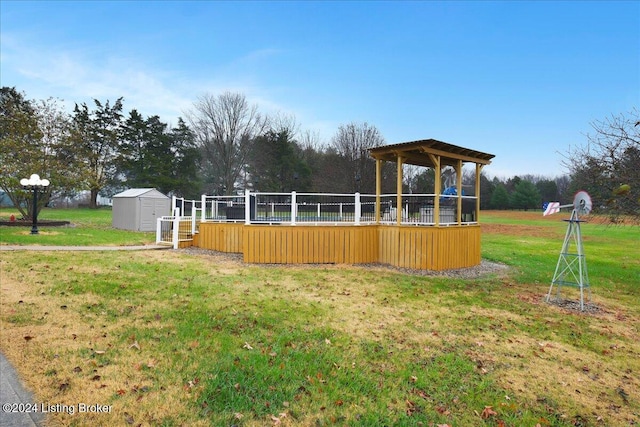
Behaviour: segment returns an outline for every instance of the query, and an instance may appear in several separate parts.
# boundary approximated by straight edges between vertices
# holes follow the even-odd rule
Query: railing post
[[[294,225],[296,224],[297,210],[297,205],[296,192],[292,190],[291,197],[291,224]]]
[[[173,230],[173,234],[172,238],[173,246],[174,249],[178,249],[179,243],[179,239],[180,217],[180,209],[177,207],[174,208]]]
[[[245,196],[245,225],[250,225],[251,223],[251,214],[250,191],[249,191],[245,189],[244,198]]]
[[[201,196],[201,209],[202,207],[201,214],[201,222],[205,222],[206,220],[206,196],[207,195],[203,194]]]
[[[172,215],[174,214],[176,206],[177,201],[177,197],[176,196],[172,196],[171,209]]]
[[[361,204],[360,193],[356,191],[355,196],[355,206],[354,210],[355,220],[355,224],[358,225],[360,224],[361,216]]]
[[[157,222],[156,229],[156,244],[160,243],[162,240],[162,218],[160,217],[155,221]]]

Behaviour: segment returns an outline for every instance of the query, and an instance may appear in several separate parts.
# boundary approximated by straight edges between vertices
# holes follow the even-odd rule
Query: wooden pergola
[[[440,197],[442,192],[441,171],[443,167],[450,166],[454,168],[456,173],[457,205],[457,222],[459,226],[462,222],[462,168],[464,163],[474,163],[476,176],[475,183],[476,213],[479,217],[480,205],[480,175],[482,168],[490,163],[494,155],[458,146],[433,139],[422,140],[376,147],[369,150],[370,154],[376,161],[376,222],[380,223],[380,214],[382,179],[382,165],[384,161],[397,162],[397,204],[398,210],[402,204],[403,165],[408,164],[433,168],[435,172],[434,205],[434,217],[436,227],[440,222]],[[401,215],[397,215],[397,225],[401,224]]]

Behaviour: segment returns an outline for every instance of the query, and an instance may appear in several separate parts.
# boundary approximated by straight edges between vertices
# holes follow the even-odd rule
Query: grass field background
[[[482,212],[482,257],[510,268],[475,279],[408,274],[379,266],[260,266],[243,264],[237,257],[184,250],[141,252],[0,252],[0,304],[1,350],[11,360],[41,402],[76,405],[80,402],[112,406],[109,414],[49,414],[51,425],[124,425],[307,426],[330,425],[375,426],[628,426],[640,424],[640,228],[606,225],[595,219],[582,225],[594,309],[587,314],[544,303],[566,227],[560,215],[543,218],[539,212]],[[122,245],[152,241],[148,233],[123,232],[122,237],[110,229],[110,211],[52,211],[42,215],[76,216],[63,242],[88,241],[104,232],[105,244]],[[0,245],[18,240],[2,226]],[[42,233],[37,244],[48,244],[60,235]]]
[[[112,213],[111,208],[106,207],[98,209],[81,208],[77,209],[59,209],[43,208],[38,217],[38,221],[70,221],[69,226],[62,226],[50,227],[45,224],[39,225],[39,235],[30,235],[31,227],[0,227],[0,244],[21,245],[31,245],[35,244],[42,245],[83,246],[99,245],[120,246],[143,245],[155,242],[155,233],[151,232],[142,233],[116,229],[112,228]],[[12,214],[17,218],[21,216],[16,209],[2,208],[0,212],[0,221],[8,221]]]

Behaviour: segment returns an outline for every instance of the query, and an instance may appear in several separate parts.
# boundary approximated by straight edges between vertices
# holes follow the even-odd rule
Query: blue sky
[[[71,110],[73,104],[124,97],[125,110],[137,109],[144,115],[158,114],[164,121],[175,124],[199,96],[227,91],[241,92],[263,112],[294,115],[303,130],[315,131],[327,143],[341,124],[364,121],[378,128],[388,144],[432,138],[497,155],[492,164],[484,170],[490,175],[504,177],[528,174],[555,176],[567,172],[560,164],[568,148],[585,144],[591,122],[640,107],[640,1],[507,2],[459,1],[340,2],[86,1],[26,1],[4,0],[0,4],[0,77],[2,86],[15,86],[33,99],[62,98]]]

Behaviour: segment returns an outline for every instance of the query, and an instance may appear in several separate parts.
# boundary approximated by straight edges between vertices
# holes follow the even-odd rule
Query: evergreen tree
[[[511,206],[516,209],[522,209],[526,210],[531,209],[541,208],[542,203],[540,194],[535,185],[529,181],[522,180],[516,184],[514,192],[511,197]]]
[[[142,115],[135,109],[132,109],[124,124],[120,146],[120,156],[118,160],[118,166],[120,173],[119,180],[124,182],[126,187],[133,188],[144,187],[143,180],[143,176],[145,168],[145,150],[147,134],[147,125]]]
[[[200,182],[197,175],[200,157],[200,153],[195,144],[194,136],[183,120],[179,118],[177,127],[169,131],[167,125],[156,115],[144,119],[136,110],[132,110],[123,128],[123,140],[121,146],[121,155],[119,163],[119,177],[125,187],[153,187],[166,194],[172,194],[183,197],[196,198],[200,195]]]
[[[118,98],[112,107],[108,100],[104,105],[94,98],[95,109],[91,111],[85,103],[74,108],[73,125],[73,136],[77,159],[80,160],[82,177],[91,194],[89,204],[93,208],[97,207],[97,197],[99,192],[114,180],[117,170],[117,160],[120,156],[119,147],[122,128],[122,98]]]
[[[509,208],[510,204],[509,195],[506,188],[504,184],[500,182],[496,185],[494,190],[491,196],[490,207],[493,209],[504,210]]]
[[[543,179],[543,180],[538,181],[535,185],[539,192],[542,202],[559,201],[560,196],[556,182],[552,180]]]
[[[171,152],[173,153],[172,168],[172,174],[174,178],[174,185],[173,189],[176,195],[187,198],[197,198],[201,193],[202,183],[199,177],[200,164],[201,160],[201,153],[196,144],[195,135],[187,125],[182,118],[178,118],[178,126],[170,130],[169,136],[171,144]]]
[[[278,132],[270,131],[254,140],[248,171],[255,188],[261,191],[281,192],[296,191],[309,191],[311,184],[311,170],[302,157],[302,151],[287,129]]]

